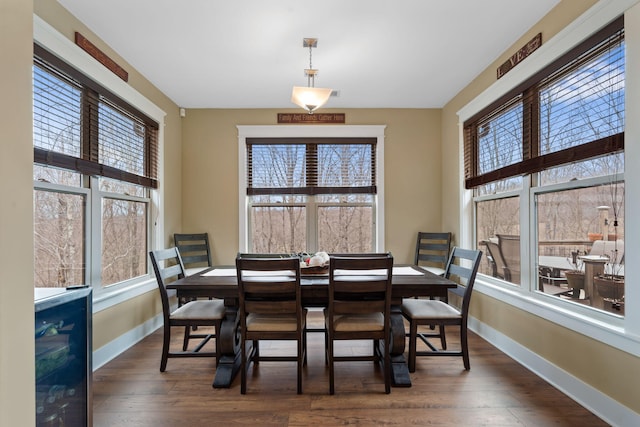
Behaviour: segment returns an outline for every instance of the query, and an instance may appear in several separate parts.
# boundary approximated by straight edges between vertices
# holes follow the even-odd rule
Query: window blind
[[[624,150],[624,38],[623,17],[620,17],[575,48],[464,123],[465,169],[465,188],[471,188],[502,179],[541,171],[549,168]]]
[[[248,138],[246,142],[247,156],[247,195],[297,194],[302,195],[333,194],[376,194],[376,138]]]
[[[41,164],[66,169],[94,176],[101,176],[157,189],[158,155],[158,124],[111,93],[37,45],[34,45],[35,56],[33,69],[34,139],[34,162]]]

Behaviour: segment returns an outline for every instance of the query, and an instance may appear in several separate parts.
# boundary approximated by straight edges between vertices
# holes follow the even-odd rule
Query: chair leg
[[[329,375],[329,381],[330,395],[334,395],[335,391],[334,386],[334,348],[332,339],[328,339],[328,349],[327,354],[328,352]]]
[[[182,350],[185,351],[187,351],[188,346],[190,337],[190,328],[189,326],[185,326],[183,342]]]
[[[391,365],[390,350],[391,340],[387,339],[384,345],[385,346],[384,351],[384,365],[385,387],[385,394],[389,394],[391,390]]]
[[[241,340],[241,365],[240,369],[241,373],[241,394],[246,394],[247,368],[246,342],[243,337]]]
[[[165,372],[167,364],[169,351],[170,339],[170,327],[166,322],[164,326],[163,337],[163,346],[161,358],[160,372]]]
[[[468,336],[467,330],[467,326],[463,323],[460,327],[460,336],[462,352],[463,361],[465,370],[470,370],[470,364],[467,335]]]
[[[297,394],[302,394],[302,374],[304,362],[306,355],[305,349],[306,345],[304,342],[305,338],[303,337],[306,335],[303,330],[303,336],[299,337],[297,345],[298,350],[297,361]]]
[[[445,325],[441,324],[439,326],[439,334],[441,342],[442,349],[445,350],[447,349],[447,346],[445,332]]]
[[[409,364],[409,372],[413,373],[416,369],[416,356],[417,334],[417,323],[411,319],[410,323],[409,352],[409,361],[408,366]]]

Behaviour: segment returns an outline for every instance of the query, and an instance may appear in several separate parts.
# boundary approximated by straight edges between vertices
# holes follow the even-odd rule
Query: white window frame
[[[599,313],[593,309],[581,308],[540,293],[532,292],[529,286],[515,287],[486,276],[478,277],[474,290],[607,344],[640,357],[640,297],[640,286],[628,286],[625,292],[626,311],[624,319],[613,319],[605,313]],[[463,123],[490,103],[591,35],[636,4],[639,0],[613,0],[599,2],[541,47],[518,66],[488,88],[459,111],[459,147],[461,154],[464,148]],[[636,6],[631,17],[625,19],[626,74],[625,91],[625,114],[627,118],[636,117],[640,112],[640,82],[636,76],[640,75],[640,24],[638,17],[640,6]],[[473,190],[460,190],[460,244],[464,247],[474,247]],[[531,235],[535,232],[535,216],[531,215],[535,194],[548,191],[550,187],[527,187],[521,194],[520,224],[527,224]],[[634,218],[640,214],[640,189],[626,186],[625,191],[625,217]],[[536,254],[536,240],[523,234],[521,241],[521,254],[523,259],[532,260],[530,253]],[[640,122],[629,119],[625,125],[625,140],[631,142],[636,141],[640,135]],[[630,165],[640,158],[640,146],[629,142],[625,147],[626,163]],[[640,242],[625,241],[625,259],[636,259],[640,252]],[[630,283],[634,283],[640,275],[640,266],[630,262],[625,265],[625,275]],[[627,168],[624,173],[627,182],[636,182],[640,177],[639,168]],[[630,221],[625,228],[625,235],[639,235],[640,225],[635,221]],[[522,278],[531,282],[533,266],[523,262]],[[460,182],[464,182],[463,156],[459,159]],[[562,184],[552,188],[568,187],[572,184]]]
[[[247,169],[246,142],[247,138],[377,138],[376,149],[376,179],[377,193],[374,197],[374,228],[375,232],[374,247],[375,252],[383,252],[385,247],[384,236],[384,135],[385,125],[293,125],[289,126],[265,125],[238,125],[238,183],[239,193],[238,197],[239,229],[238,246],[240,252],[247,252],[249,247],[250,228],[249,197],[246,193],[247,185]],[[315,204],[307,203],[307,208],[315,209]]]
[[[35,42],[72,66],[99,84],[108,89],[114,94],[142,112],[159,124],[158,135],[158,180],[162,183],[164,179],[163,157],[164,139],[164,122],[166,113],[128,84],[107,69],[88,54],[38,16],[33,14],[34,25],[33,30],[33,37]],[[120,285],[104,287],[98,286],[93,287],[93,312],[95,313],[132,298],[155,289],[157,285],[148,263],[147,275],[124,282]],[[149,228],[147,246],[150,250],[163,241],[164,231],[163,216],[158,214],[164,211],[163,198],[163,186],[160,185],[158,189],[151,192],[148,216]],[[96,234],[95,228],[100,232],[100,227],[94,227],[90,225],[96,219],[87,217],[87,230],[94,230],[91,232],[87,231],[86,244],[90,246],[92,242],[100,242],[100,236]],[[99,200],[98,211],[101,215],[101,207],[102,194],[96,185],[91,191],[96,193],[92,197]],[[87,266],[94,263],[95,247],[94,252],[87,260]],[[99,247],[97,253],[101,252]]]

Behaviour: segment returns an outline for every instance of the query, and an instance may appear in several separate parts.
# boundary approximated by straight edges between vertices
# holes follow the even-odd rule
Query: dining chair
[[[439,300],[404,299],[402,303],[402,314],[409,322],[409,372],[415,372],[416,366],[416,356],[461,356],[466,370],[470,369],[467,335],[467,323],[469,306],[475,279],[483,251],[465,249],[454,247],[448,261],[445,272],[444,277],[452,280],[456,279],[463,289],[461,309]],[[445,325],[458,325],[460,329],[460,335],[461,351],[456,351],[447,350],[445,331]],[[433,333],[419,332],[417,327],[423,325],[434,325],[438,326],[438,331]],[[428,347],[428,351],[417,351],[417,341],[418,337]],[[440,338],[442,350],[438,350],[427,338]]]
[[[216,357],[216,365],[220,360],[220,351],[217,341],[215,352],[204,352],[200,351],[212,338],[216,338],[219,334],[222,321],[225,315],[225,309],[223,300],[199,300],[189,301],[179,306],[176,310],[172,311],[166,286],[167,283],[185,277],[183,262],[177,247],[153,251],[149,253],[159,289],[162,304],[164,332],[160,371],[165,372],[168,358],[185,357]],[[185,327],[182,350],[178,352],[170,350],[171,329],[178,326]],[[214,333],[195,333],[193,329],[200,326],[210,326],[214,327]],[[190,339],[201,339],[200,343],[192,350],[188,350]]]
[[[185,267],[185,272],[187,276],[195,274],[213,265],[210,248],[208,233],[192,233],[188,234],[174,233],[174,243],[179,251]]]
[[[500,247],[497,242],[490,240],[480,241],[480,244],[485,246],[487,253],[486,255],[489,260],[492,269],[492,273],[493,277],[497,277],[507,281],[511,281],[511,275],[500,249]]]
[[[451,241],[451,232],[418,232],[414,260],[414,264],[419,266],[435,274],[440,275],[444,274],[447,261],[449,257]]]
[[[325,342],[327,362],[329,366],[330,394],[334,395],[334,362],[366,360],[382,362],[385,384],[385,393],[390,393],[391,377],[391,363],[390,354],[391,338],[390,315],[393,256],[389,253],[364,256],[331,256],[329,267],[329,291],[328,306],[325,310]],[[355,355],[335,356],[334,340],[362,340],[373,340],[373,355]]]
[[[298,257],[276,258],[266,256],[253,258],[246,254],[239,254],[236,258],[236,265],[239,293],[239,308],[241,339],[241,394],[246,394],[247,382],[247,369],[252,361],[256,366],[260,361],[295,361],[297,365],[297,393],[302,394],[302,370],[306,360],[306,310],[302,307],[300,283],[300,261]],[[297,351],[295,356],[269,356],[260,354],[259,340],[293,340],[297,342]]]
[[[496,234],[499,248],[506,266],[505,267],[505,275],[509,274],[507,280],[513,283],[520,284],[521,279],[520,262],[520,236],[516,235]]]

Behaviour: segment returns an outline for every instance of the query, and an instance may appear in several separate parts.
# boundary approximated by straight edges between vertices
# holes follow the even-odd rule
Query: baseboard
[[[163,319],[162,312],[160,314],[152,318],[108,343],[93,352],[93,371],[95,371],[122,353],[162,326]],[[158,356],[158,361],[161,359]]]
[[[578,403],[583,406],[606,422],[613,426],[625,427],[630,426],[640,426],[640,415],[608,396],[541,357],[505,335],[474,318],[469,318],[469,328],[484,339],[564,393]]]

